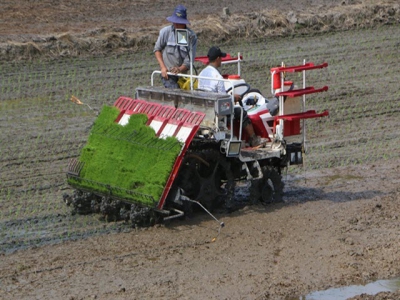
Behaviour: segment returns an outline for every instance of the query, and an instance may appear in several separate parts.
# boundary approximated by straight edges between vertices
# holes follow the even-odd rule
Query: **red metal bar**
[[[327,110],[323,112],[318,114],[315,110],[311,110],[304,112],[300,113],[275,116],[274,121],[279,120],[279,119],[291,121],[299,119],[302,119],[315,118],[327,116],[329,115],[329,111],[327,111]]]
[[[158,103],[155,103],[149,102],[147,106],[141,112],[145,113],[149,116],[152,116],[157,115],[158,111],[161,109],[162,105]]]
[[[165,135],[172,136],[176,136],[182,125],[190,115],[191,113],[189,110],[181,108],[177,108],[174,113],[167,121],[163,127],[163,130],[160,132],[156,134],[160,136]],[[176,127],[173,133],[169,132],[170,128],[171,127],[167,125],[172,125]],[[163,131],[166,129],[167,133]]]
[[[276,131],[276,127],[279,120],[283,120],[289,122],[287,125],[290,126],[288,131],[295,131],[296,125],[296,121],[301,122],[298,120],[304,119],[315,118],[327,116],[330,114],[327,110],[323,112],[318,114],[315,110],[311,110],[304,112],[300,113],[283,115],[277,116],[274,117],[273,130],[274,134]],[[299,132],[293,133],[293,132],[290,134],[285,133],[285,136],[294,135],[301,133]],[[297,130],[300,131],[300,128],[298,122],[298,126]],[[287,127],[288,126],[285,126],[285,131]]]
[[[303,89],[299,89],[288,91],[279,92],[274,95],[279,96],[285,96],[292,97],[303,96],[301,95],[316,93],[326,91],[328,90],[328,86],[325,86],[319,89],[315,89],[314,87],[307,87]]]
[[[160,110],[157,113],[157,114],[153,116],[151,120],[148,120],[147,125],[150,125],[153,121],[162,123],[159,129],[157,130],[156,135],[159,136],[162,132],[169,119],[171,118],[174,113],[176,109],[175,107],[171,106],[162,106]]]
[[[209,62],[209,60],[207,56],[199,56],[195,58],[195,62],[196,61],[203,63],[205,65],[207,65]],[[232,57],[228,52],[225,58],[224,56],[222,59],[222,62],[237,61],[238,59],[238,57]],[[243,56],[240,56],[240,60],[244,59],[243,58]]]
[[[328,66],[328,63],[324,63],[319,65],[313,65],[315,64],[311,62],[303,65],[294,66],[284,67],[280,67],[274,68],[275,72],[298,72],[307,70],[318,69],[324,68]]]
[[[133,101],[128,105],[127,104],[126,110],[127,110],[132,113],[141,113],[145,108],[148,104],[148,102],[138,99],[136,99]]]
[[[120,110],[125,109],[124,107],[128,105],[132,100],[133,102],[133,99],[128,97],[122,96],[120,97],[115,101],[114,106],[120,109]]]
[[[170,119],[171,120],[176,121],[174,122],[179,122],[179,123],[183,122],[190,116],[191,112],[189,110],[181,108],[177,108],[174,113]]]
[[[193,124],[196,125],[200,125],[203,120],[205,116],[205,114],[200,112],[192,112],[188,118],[186,119],[185,123]]]

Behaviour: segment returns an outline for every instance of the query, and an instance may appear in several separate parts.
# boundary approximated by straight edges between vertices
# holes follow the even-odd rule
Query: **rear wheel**
[[[281,179],[281,176],[277,168],[270,166],[264,166],[262,169],[263,174],[263,178],[252,181],[250,193],[251,193],[251,197],[254,203],[259,201],[264,204],[277,203],[282,201],[283,197],[283,191],[284,185]]]
[[[183,194],[191,199],[199,202],[209,210],[212,210],[221,204],[226,198],[230,199],[234,189],[234,184],[232,172],[230,170],[230,164],[227,162],[225,157],[221,155],[219,151],[215,150],[204,150],[202,151],[193,151],[187,154],[184,159],[177,179],[177,185],[183,192]]]

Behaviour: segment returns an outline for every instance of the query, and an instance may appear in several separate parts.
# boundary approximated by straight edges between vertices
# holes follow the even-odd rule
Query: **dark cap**
[[[186,7],[180,4],[174,10],[173,14],[170,16],[166,18],[169,22],[179,24],[189,24],[191,23],[187,20],[187,16]]]
[[[216,47],[214,46],[210,48],[207,55],[210,61],[214,61],[217,57],[226,57],[227,54],[221,51],[219,47]]]

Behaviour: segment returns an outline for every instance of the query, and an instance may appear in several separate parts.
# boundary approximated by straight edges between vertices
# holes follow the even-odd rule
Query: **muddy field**
[[[217,41],[227,52],[243,54],[242,76],[253,86],[270,96],[269,69],[283,61],[288,65],[300,64],[305,60],[317,63],[328,62],[328,69],[307,72],[307,82],[316,87],[329,86],[328,92],[307,97],[308,108],[320,111],[328,108],[330,117],[307,121],[308,151],[303,168],[290,167],[284,175],[285,194],[283,203],[269,206],[253,205],[230,214],[215,215],[227,225],[219,232],[218,224],[207,215],[201,213],[191,218],[147,229],[134,229],[122,222],[105,223],[96,215],[73,215],[62,199],[62,194],[72,192],[66,183],[65,172],[69,159],[77,157],[99,108],[112,104],[120,95],[133,96],[135,86],[149,84],[151,71],[157,68],[150,42],[175,4],[170,1],[155,1],[151,7],[144,1],[97,1],[98,5],[87,7],[86,1],[61,1],[57,7],[52,1],[15,1],[0,5],[0,270],[0,299],[312,299],[309,293],[335,287],[366,284],[379,279],[395,279],[400,277],[400,45],[399,6],[397,1],[344,1],[243,1],[260,14],[247,12],[235,1],[186,1],[193,28],[200,33],[198,55],[206,55],[208,40]],[[370,296],[360,294],[352,299],[400,299],[400,287],[397,279],[397,291]],[[225,34],[217,33],[204,26],[204,20],[225,21]],[[238,197],[247,197],[246,183],[238,185]],[[222,7],[230,7],[232,21],[221,16]],[[68,100],[73,94],[88,105],[78,106]],[[273,14],[277,18],[285,15],[286,21],[271,22]],[[232,40],[232,31],[245,28]],[[292,79],[298,83],[301,78],[294,74]],[[253,32],[255,22],[262,29]],[[141,41],[140,47],[134,42],[139,36]],[[287,21],[295,14],[297,21]],[[336,299],[351,298],[337,295]]]

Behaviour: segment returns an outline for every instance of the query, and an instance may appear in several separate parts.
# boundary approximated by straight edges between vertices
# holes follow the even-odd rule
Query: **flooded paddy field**
[[[1,89],[0,98],[0,268],[0,298],[9,299],[89,299],[298,299],[315,291],[367,283],[382,279],[398,278],[400,274],[400,88],[400,26],[390,25],[375,28],[287,37],[276,37],[248,42],[224,43],[221,47],[232,54],[239,52],[243,55],[242,76],[253,87],[270,96],[270,68],[280,64],[299,65],[305,60],[317,63],[327,62],[330,66],[325,70],[307,72],[307,81],[315,87],[330,86],[327,92],[307,97],[308,108],[320,111],[329,109],[329,117],[307,121],[308,151],[303,168],[290,167],[284,176],[285,194],[283,203],[269,206],[253,205],[228,215],[217,215],[227,226],[218,234],[215,221],[202,214],[187,220],[178,220],[167,225],[137,230],[122,222],[105,222],[96,215],[72,215],[71,210],[63,201],[63,194],[71,192],[65,174],[69,159],[77,157],[88,136],[89,130],[101,106],[112,104],[120,95],[133,96],[135,87],[150,84],[150,75],[157,65],[151,49],[138,53],[96,57],[2,62],[0,66]],[[78,106],[69,101],[72,94],[88,105]],[[197,55],[206,55],[207,45],[200,45]],[[300,82],[301,78],[294,74],[292,80]],[[383,294],[373,299],[385,299]]]

